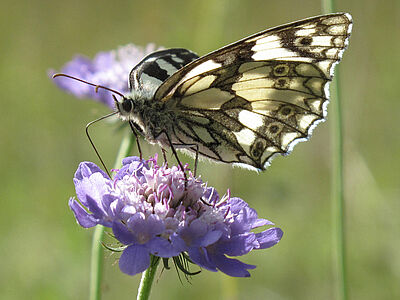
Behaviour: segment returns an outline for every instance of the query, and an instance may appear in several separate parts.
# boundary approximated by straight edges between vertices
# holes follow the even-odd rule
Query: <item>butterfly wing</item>
[[[288,154],[297,142],[308,139],[315,125],[325,119],[327,106],[329,99],[329,83],[332,79],[334,67],[340,60],[348,42],[352,24],[350,14],[340,13],[315,17],[266,30],[220,49],[190,63],[167,79],[156,92],[155,99],[164,102],[170,109],[174,109],[177,119],[174,125],[174,143],[185,145],[197,144],[199,153],[214,160],[265,169],[275,154]],[[196,147],[191,147],[191,151],[196,151]]]

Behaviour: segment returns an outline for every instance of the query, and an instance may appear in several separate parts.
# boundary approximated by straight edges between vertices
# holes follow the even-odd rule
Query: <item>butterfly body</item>
[[[173,49],[156,52],[148,56],[131,71],[130,78],[130,94],[116,105],[122,119],[132,122],[137,130],[151,143],[158,143],[163,147],[174,147],[196,153],[216,161],[235,164],[260,170],[265,169],[276,154],[289,154],[295,144],[308,139],[314,127],[326,118],[326,107],[329,101],[329,83],[332,79],[334,67],[339,61],[347,45],[352,24],[350,15],[343,13],[315,17],[284,25],[261,32],[199,58],[193,52],[183,49]]]

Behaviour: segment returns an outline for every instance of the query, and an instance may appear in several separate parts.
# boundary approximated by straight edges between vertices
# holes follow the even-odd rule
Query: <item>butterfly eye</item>
[[[125,112],[130,112],[132,110],[133,106],[132,100],[130,99],[124,99],[122,103],[122,107]]]

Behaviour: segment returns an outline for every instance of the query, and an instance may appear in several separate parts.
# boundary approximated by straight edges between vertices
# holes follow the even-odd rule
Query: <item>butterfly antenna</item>
[[[123,98],[125,98],[123,94],[115,90],[101,85],[97,85],[95,84],[84,80],[73,76],[62,73],[57,73],[53,75],[53,78],[60,77],[65,77],[79,81],[84,83],[95,87],[96,94],[97,93],[99,88],[104,89],[116,94],[122,97]]]
[[[96,154],[105,170],[108,176],[111,178],[109,171],[101,157],[95,145],[90,136],[89,131],[88,131],[90,126],[97,122],[105,119],[114,115],[118,113],[119,112],[115,112],[108,114],[97,119],[88,123],[86,126],[86,134]]]
[[[110,174],[95,145],[88,131],[90,126],[97,122],[105,119],[118,113],[116,110],[115,112],[108,114],[88,123],[86,126],[86,134],[95,152],[106,172],[109,177],[111,178]],[[101,85],[97,85],[93,83],[87,81],[67,74],[61,73],[57,73],[52,76],[53,78],[60,77],[66,77],[95,87],[95,92],[97,93],[100,88],[106,90],[107,90],[124,98],[125,98],[123,94],[115,90]],[[115,103],[117,100],[114,95],[112,95],[114,99]]]

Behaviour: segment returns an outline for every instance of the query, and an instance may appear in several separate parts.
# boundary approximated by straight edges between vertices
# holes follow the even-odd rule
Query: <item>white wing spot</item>
[[[339,52],[338,49],[334,48],[332,48],[327,51],[326,52],[326,56],[329,57],[336,58]]]
[[[331,41],[332,37],[330,36],[313,36],[311,40],[313,40],[312,41],[311,45],[314,46],[323,46],[323,47],[327,46],[331,46]]]
[[[166,71],[169,76],[170,76],[178,70],[173,66],[173,65],[162,59],[158,59],[160,60],[156,60],[156,64],[162,69]]]
[[[266,43],[260,43],[257,41],[255,46],[252,47],[251,50],[254,51],[266,50],[279,48],[282,47],[280,40],[275,40],[277,41],[273,41]]]
[[[252,112],[245,110],[243,110],[240,112],[238,117],[240,122],[245,126],[251,129],[256,130],[264,124],[263,119],[263,117],[259,115]]]
[[[296,31],[296,33],[297,36],[308,36],[313,34],[316,33],[316,29],[314,28],[303,28]]]
[[[253,144],[253,143],[255,139],[255,133],[249,129],[245,128],[238,132],[233,132],[235,135],[238,141],[242,146],[246,146],[248,147]],[[244,150],[248,151],[248,148]]]
[[[327,31],[331,34],[334,35],[343,35],[347,33],[346,26],[345,24],[340,24],[338,25],[330,26]]]
[[[267,78],[258,78],[260,79],[256,79],[248,81],[240,81],[236,83],[233,84],[231,88],[235,91],[246,90],[255,89],[260,88],[271,87],[275,84],[274,80]]]
[[[271,48],[273,49],[268,49],[260,51],[256,51],[251,57],[255,60],[274,60],[285,57],[289,57],[298,56],[298,54],[288,50],[284,48]]]
[[[299,126],[301,131],[307,130],[308,128],[312,123],[314,121],[318,118],[316,115],[311,115],[305,115],[300,118]]]
[[[272,43],[270,42],[280,41],[280,37],[275,35],[269,35],[271,36],[267,36],[263,38],[258,39],[256,38],[258,40],[256,40],[256,44],[258,45],[266,43]],[[256,39],[251,39],[253,40],[249,40],[249,42],[251,42],[255,40]]]
[[[185,61],[176,55],[174,55],[170,58],[174,61],[180,63],[184,62]]]
[[[198,75],[221,67],[223,65],[212,60],[209,60],[195,67],[189,72],[186,74],[182,80],[183,81],[187,79]]]
[[[295,139],[300,136],[300,133],[296,132],[289,132],[291,133],[286,133],[282,135],[281,142],[281,144],[283,149],[286,149],[291,142]]]
[[[193,84],[186,90],[185,95],[189,95],[209,88],[210,86],[214,81],[217,77],[216,75],[210,75],[202,78],[201,78]]]
[[[346,18],[343,16],[327,16],[329,17],[321,22],[322,23],[328,25],[332,25],[344,22]],[[346,17],[349,18],[349,14],[345,14]]]

